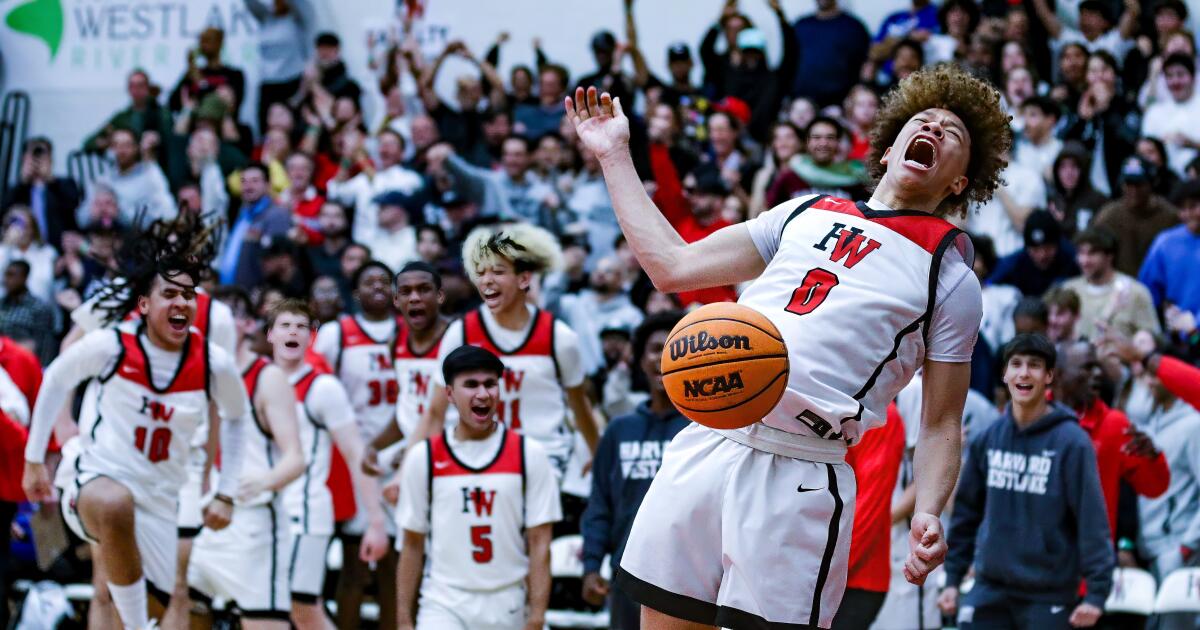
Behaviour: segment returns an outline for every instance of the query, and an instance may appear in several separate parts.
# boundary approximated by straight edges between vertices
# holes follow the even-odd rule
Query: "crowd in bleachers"
[[[56,146],[35,135],[21,147],[20,176],[0,205],[0,348],[23,345],[44,366],[54,359],[76,309],[119,273],[114,260],[124,238],[151,221],[188,211],[215,225],[219,246],[210,284],[245,287],[259,316],[284,297],[306,298],[323,324],[358,308],[351,280],[368,259],[395,271],[416,260],[442,273],[446,315],[458,316],[481,304],[462,262],[462,244],[474,227],[522,221],[548,229],[559,241],[564,265],[541,278],[533,297],[576,331],[591,404],[607,419],[638,414],[646,385],[640,371],[649,335],[638,327],[661,313],[738,297],[735,285],[667,295],[655,290],[622,238],[597,159],[579,147],[574,128],[564,117],[563,98],[582,85],[619,95],[631,117],[634,162],[654,203],[689,243],[795,197],[817,192],[865,201],[873,188],[867,156],[872,122],[887,90],[925,65],[953,63],[995,83],[1017,138],[995,197],[960,220],[973,242],[984,307],[972,373],[972,398],[985,401],[975,423],[993,422],[1006,402],[1000,356],[1018,332],[1039,332],[1061,348],[1085,348],[1077,374],[1062,374],[1054,395],[1092,424],[1117,415],[1149,440],[1141,459],[1165,458],[1171,484],[1152,498],[1125,480],[1109,502],[1112,544],[1121,567],[1148,567],[1158,580],[1200,560],[1200,412],[1189,402],[1189,366],[1200,360],[1200,99],[1196,89],[1197,42],[1181,0],[992,1],[916,0],[871,29],[833,0],[818,0],[815,14],[789,16],[777,0],[767,0],[775,19],[754,23],[729,0],[698,40],[655,51],[640,48],[633,0],[625,0],[625,32],[596,31],[589,39],[595,70],[575,77],[535,42],[537,63],[500,75],[500,58],[518,44],[502,31],[486,50],[453,41],[429,59],[405,27],[369,69],[376,80],[360,85],[347,69],[336,34],[319,31],[303,0],[245,0],[259,23],[260,85],[248,85],[242,70],[222,63],[223,32],[205,29],[175,86],[155,86],[141,70],[127,75],[128,104],[75,146]],[[591,510],[584,517],[583,600],[599,605],[610,590],[599,574],[603,557],[616,554],[645,485],[620,496],[631,461],[657,462],[616,438],[618,452],[597,460]],[[9,521],[18,510],[20,449],[5,447],[0,478],[0,543],[8,548]],[[55,152],[86,151],[102,165],[97,176],[74,179],[54,170]],[[474,67],[456,78],[449,100],[434,88],[451,56]],[[4,350],[0,363],[20,386],[30,366],[11,368],[19,353]],[[650,72],[648,55],[666,55],[667,77]],[[912,447],[917,417],[899,405]],[[379,96],[382,110],[368,118],[363,99]],[[249,90],[257,90],[257,112],[241,107]],[[902,528],[908,517],[898,506],[891,516]],[[27,516],[20,517],[19,536],[30,536]],[[22,564],[18,576],[40,575]],[[0,582],[15,574],[0,566]]]

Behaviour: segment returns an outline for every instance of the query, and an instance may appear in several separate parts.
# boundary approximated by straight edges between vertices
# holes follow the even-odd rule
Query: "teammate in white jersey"
[[[438,358],[441,342],[450,322],[440,311],[444,298],[441,275],[433,266],[420,260],[406,264],[395,276],[394,305],[405,323],[395,343],[394,366],[401,393],[397,402],[395,422],[391,423],[368,444],[363,459],[364,470],[373,475],[380,475],[394,467],[394,461],[379,462],[378,452],[414,433],[432,398],[435,390],[434,381],[440,365]],[[457,410],[448,410],[456,416]]]
[[[942,218],[991,198],[1012,136],[996,90],[957,68],[941,67],[913,74],[888,96],[877,118],[869,164],[879,183],[868,203],[818,197],[788,201],[746,223],[729,226],[693,244],[685,243],[648,198],[630,158],[628,121],[619,102],[590,89],[565,100],[567,113],[585,147],[599,159],[622,231],[656,287],[669,292],[751,281],[739,300],[774,322],[790,350],[789,386],[774,409],[745,429],[717,432],[695,424],[683,430],[665,450],[663,464],[635,518],[616,579],[620,587],[642,604],[642,624],[654,628],[830,627],[844,591],[855,490],[853,474],[844,461],[845,450],[864,431],[885,421],[885,406],[922,365],[927,387],[914,465],[917,497],[905,577],[918,584],[945,559],[946,543],[938,516],[955,484],[960,460],[960,420],[971,374],[969,363],[981,316],[980,288],[969,267],[969,240]]]
[[[196,314],[196,282],[206,270],[203,262],[211,257],[211,234],[195,223],[189,214],[171,222],[157,221],[126,244],[119,257],[126,286],[106,291],[106,323],[115,322],[136,309],[142,321],[130,330],[94,330],[65,351],[47,370],[35,409],[27,450],[23,483],[30,500],[41,501],[50,496],[50,484],[43,460],[52,425],[70,391],[88,378],[100,379],[96,419],[89,431],[89,447],[73,462],[74,475],[62,493],[63,511],[68,524],[80,537],[96,545],[112,600],[125,628],[148,628],[148,611],[159,617],[174,585],[177,535],[176,522],[179,491],[187,476],[187,456],[193,436],[206,419],[212,399],[226,420],[220,443],[227,467],[236,473],[241,467],[241,427],[248,410],[245,390],[233,358],[191,328]],[[213,530],[228,526],[237,478],[220,482],[215,499],[205,508],[204,523]],[[147,588],[156,595],[152,612],[147,607]]]
[[[304,459],[299,442],[295,399],[284,371],[251,349],[258,326],[251,313],[249,296],[238,287],[219,287],[214,295],[229,306],[235,315],[238,335],[238,362],[251,403],[251,421],[243,433],[243,459],[231,526],[219,531],[203,529],[196,539],[187,577],[192,599],[211,605],[214,598],[220,598],[235,605],[240,614],[242,627],[248,630],[276,628],[286,630],[290,612],[288,577],[291,545],[290,527],[282,497],[282,491],[304,471]],[[211,623],[208,612],[192,610],[193,623]],[[230,473],[222,468],[218,476],[224,477]]]
[[[463,264],[483,300],[483,306],[449,325],[439,349],[439,362],[461,345],[481,346],[499,357],[507,367],[501,385],[500,422],[541,443],[555,467],[560,483],[574,446],[573,430],[568,420],[568,410],[592,453],[599,440],[598,429],[586,391],[585,376],[577,334],[553,315],[529,303],[529,291],[535,276],[557,268],[562,256],[554,237],[541,228],[526,224],[513,224],[498,230],[482,227],[470,233],[463,247]],[[447,384],[435,372],[435,393],[414,439],[424,439],[442,431],[449,402],[444,389]]]
[[[363,443],[355,423],[348,394],[339,381],[325,370],[312,367],[304,361],[311,337],[312,314],[305,302],[288,298],[272,308],[267,319],[267,336],[275,363],[284,372],[295,391],[300,440],[306,463],[304,474],[288,486],[284,494],[285,504],[291,521],[293,538],[290,556],[291,621],[301,630],[332,628],[320,600],[325,580],[327,550],[334,531],[333,498],[325,481],[329,475],[332,445],[336,445],[346,462],[358,496],[376,498],[359,504],[369,515],[359,552],[361,561],[374,562],[384,555],[389,544],[376,480],[363,472],[361,462]]]
[[[360,312],[356,315],[345,315],[319,328],[313,350],[324,357],[349,394],[362,440],[368,442],[394,420],[399,388],[392,362],[393,348],[402,323],[393,311],[392,272],[384,263],[370,259],[360,267],[353,278],[354,296]],[[337,587],[338,627],[359,627],[360,609],[364,593],[373,576],[368,564],[360,560],[359,545],[367,524],[367,510],[359,508],[352,519],[342,524],[340,534],[344,551],[344,562]],[[378,583],[379,624],[384,628],[395,625],[395,570],[397,555],[389,544],[387,553],[380,559],[374,577]],[[391,506],[385,503],[381,506],[385,511],[389,536],[395,536]],[[361,506],[370,498],[355,496],[355,504]]]
[[[549,547],[553,523],[561,517],[557,487],[549,460],[537,442],[505,428],[497,419],[500,380],[506,367],[495,355],[479,347],[462,346],[448,355],[441,366],[447,394],[459,412],[460,420],[455,427],[414,446],[402,466],[398,525],[403,532],[399,577],[400,629],[442,630],[542,630],[550,592]],[[419,592],[419,612],[413,618]]]

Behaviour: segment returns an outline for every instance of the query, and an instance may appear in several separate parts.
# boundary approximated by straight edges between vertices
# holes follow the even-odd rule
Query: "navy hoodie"
[[[616,418],[607,427],[597,448],[593,461],[593,488],[581,524],[584,541],[583,560],[585,573],[599,571],[605,555],[611,554],[613,568],[618,565],[635,515],[661,463],[663,451],[676,434],[690,423],[674,409],[664,416],[654,414],[647,403],[641,403],[633,413]]]
[[[1078,424],[1072,411],[1053,404],[1044,416],[1022,431],[1014,421],[1010,407],[1002,420],[994,423],[972,440],[959,482],[948,537],[949,549],[946,561],[947,585],[959,585],[974,560],[976,577],[991,587],[1030,600],[1069,604],[1075,602],[1081,577],[1087,583],[1086,601],[1102,608],[1110,589],[1114,557],[1094,449],[1087,433]]]

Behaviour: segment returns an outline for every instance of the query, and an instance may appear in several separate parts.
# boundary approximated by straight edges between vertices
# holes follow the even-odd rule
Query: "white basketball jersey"
[[[203,336],[193,330],[184,344],[176,374],[164,388],[156,387],[151,376],[149,361],[136,332],[116,330],[121,352],[110,373],[101,377],[96,396],[96,418],[89,431],[89,441],[77,462],[78,471],[97,473],[140,486],[142,496],[160,496],[164,500],[147,507],[173,520],[179,491],[186,478],[189,445],[194,433],[207,419],[209,400],[209,383],[208,346]]]
[[[392,362],[393,348],[397,332],[404,324],[398,318],[391,333],[386,339],[374,339],[362,328],[355,316],[343,316],[338,321],[340,333],[340,345],[334,367],[335,372],[349,394],[363,438],[369,441],[394,420],[399,388]]]
[[[280,450],[269,431],[264,419],[260,418],[254,401],[260,377],[264,368],[271,362],[263,357],[257,357],[243,373],[243,379],[250,403],[251,421],[244,424],[242,432],[242,460],[240,474],[242,479],[258,479],[268,474],[281,456]],[[276,496],[274,492],[265,491],[247,500],[237,499],[237,505],[261,505],[272,502]]]
[[[411,347],[410,328],[406,325],[401,327],[395,343],[394,367],[400,392],[396,407],[396,419],[397,425],[405,436],[412,435],[429,404],[435,389],[434,376],[441,369],[438,357],[441,342],[441,338],[437,339],[425,353],[418,353]],[[452,428],[457,419],[457,409],[452,405],[448,405],[444,426]]]
[[[512,431],[505,431],[495,460],[480,468],[472,468],[462,463],[449,447],[444,433],[429,439],[430,519],[430,548],[427,570],[432,581],[459,589],[492,591],[521,583],[528,574],[528,559],[525,536],[525,472],[522,436]]]
[[[288,485],[284,492],[284,501],[288,513],[301,532],[316,535],[331,535],[334,529],[332,497],[327,482],[330,471],[332,437],[324,424],[310,412],[308,400],[313,384],[320,378],[336,379],[322,370],[309,367],[293,375],[292,382],[296,396],[299,437],[306,464],[305,473]]]
[[[538,309],[533,314],[534,321],[528,337],[519,347],[505,352],[494,343],[478,310],[467,313],[462,322],[464,345],[474,345],[488,350],[500,358],[506,369],[500,384],[501,403],[498,409],[498,419],[507,426],[541,443],[553,460],[557,456],[565,456],[571,449],[572,433],[566,422],[565,392],[559,379],[559,370],[554,351],[554,329],[555,319],[551,313]]]
[[[788,432],[856,443],[862,432],[885,423],[887,406],[924,361],[926,337],[934,308],[939,269],[944,252],[964,233],[938,217],[916,211],[877,211],[848,200],[820,196],[797,207],[784,224],[778,250],[761,276],[747,287],[738,301],[768,317],[777,326],[788,348],[790,365],[787,387],[779,404],[762,419],[765,424]]]

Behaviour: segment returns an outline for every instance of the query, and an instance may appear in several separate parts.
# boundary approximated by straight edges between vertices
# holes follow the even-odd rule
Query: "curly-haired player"
[[[943,67],[913,74],[885,99],[872,140],[872,166],[879,182],[867,203],[819,196],[793,199],[745,223],[727,227],[698,242],[686,244],[648,198],[630,158],[628,121],[618,100],[581,89],[564,104],[583,144],[599,158],[622,230],[656,287],[671,292],[751,281],[738,300],[772,319],[789,347],[791,371],[783,399],[760,421],[740,430],[716,431],[695,424],[682,431],[666,449],[661,467],[634,522],[616,579],[619,586],[643,605],[643,627],[658,629],[720,626],[732,628],[830,627],[844,592],[856,482],[843,457],[864,431],[884,423],[886,406],[921,366],[925,372],[925,404],[915,458],[916,505],[905,577],[918,584],[945,558],[946,546],[938,517],[955,483],[960,459],[960,424],[981,313],[980,287],[970,269],[970,241],[942,217],[965,211],[965,204],[987,200],[995,189],[1012,136],[995,90],[958,69]]]
[[[54,421],[69,391],[88,378],[98,378],[97,418],[90,432],[90,442],[73,465],[74,476],[62,494],[63,516],[75,534],[99,547],[111,597],[125,628],[149,628],[147,590],[155,595],[155,616],[161,613],[175,582],[178,496],[187,475],[189,443],[209,412],[210,399],[216,402],[225,423],[220,435],[224,471],[214,499],[204,511],[204,526],[216,530],[228,526],[241,463],[241,429],[248,410],[246,391],[234,359],[191,327],[196,314],[196,287],[212,257],[212,235],[193,214],[183,212],[176,220],[152,222],[145,231],[128,240],[120,255],[118,272],[126,283],[111,285],[98,303],[109,323],[120,320],[133,310],[140,314],[140,321],[112,329],[93,330],[66,350],[48,368],[35,406],[27,447],[23,486],[31,501],[47,500],[51,484],[43,460]]]

